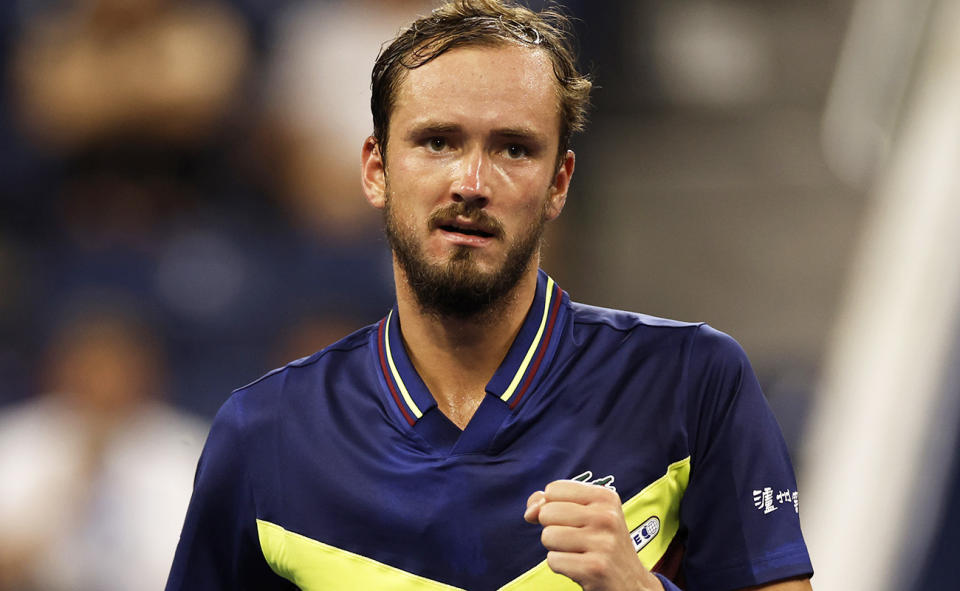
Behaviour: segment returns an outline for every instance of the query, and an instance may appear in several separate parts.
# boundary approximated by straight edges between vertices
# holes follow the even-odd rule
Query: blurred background
[[[11,0],[0,3],[0,530],[0,591],[162,589],[209,420],[231,390],[380,318],[393,301],[390,261],[378,214],[363,201],[358,180],[360,145],[370,130],[368,74],[382,42],[433,4],[425,0]],[[574,139],[578,168],[565,215],[550,228],[544,266],[578,301],[710,324],[735,336],[747,350],[786,435],[798,470],[804,524],[820,590],[953,589],[960,578],[960,470],[956,454],[960,404],[960,0],[608,0],[560,2],[576,20],[582,63],[598,84],[588,131]]]

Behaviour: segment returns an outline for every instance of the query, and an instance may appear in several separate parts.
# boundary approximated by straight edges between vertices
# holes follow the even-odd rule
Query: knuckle
[[[609,488],[603,487],[599,487],[602,494],[605,499],[611,502],[616,503],[619,507],[620,501],[619,494],[615,491]]]
[[[618,526],[622,520],[622,518],[619,511],[614,510],[604,511],[602,518],[605,525],[610,528],[614,528]]]
[[[545,487],[543,492],[548,499],[552,495],[556,495],[560,489],[563,485],[562,481],[552,481]]]
[[[609,570],[609,561],[605,555],[599,554],[594,554],[586,561],[585,570],[586,574],[591,578],[597,579],[601,579],[606,575]]]
[[[618,513],[608,509],[595,512],[592,516],[592,521],[596,528],[607,531],[616,529],[619,524],[620,517]]]

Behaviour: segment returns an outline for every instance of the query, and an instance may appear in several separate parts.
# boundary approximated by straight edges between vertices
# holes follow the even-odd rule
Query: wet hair
[[[449,0],[426,16],[419,18],[381,50],[373,69],[371,87],[371,107],[374,125],[374,136],[385,159],[390,114],[395,106],[398,91],[407,71],[420,67],[452,49],[467,46],[497,46],[509,44],[518,44],[545,51],[552,62],[561,117],[558,163],[563,161],[572,133],[583,130],[592,84],[589,77],[578,71],[573,47],[570,20],[558,11],[549,9],[538,13],[504,0]]]

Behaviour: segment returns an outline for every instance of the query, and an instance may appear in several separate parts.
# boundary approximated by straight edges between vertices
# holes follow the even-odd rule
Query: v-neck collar
[[[439,411],[436,401],[415,369],[406,351],[400,331],[400,321],[397,305],[379,323],[376,336],[378,360],[391,406],[395,407],[406,426],[413,429],[434,447],[449,452],[467,453],[485,449],[505,418],[517,410],[549,363],[556,351],[561,326],[560,317],[564,315],[570,297],[545,273],[540,269],[534,300],[520,329],[506,356],[486,387],[487,396],[462,432]]]

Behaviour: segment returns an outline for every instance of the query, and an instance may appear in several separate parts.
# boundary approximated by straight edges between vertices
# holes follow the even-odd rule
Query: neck
[[[534,299],[537,283],[538,259],[535,259],[517,284],[498,306],[477,318],[455,318],[437,315],[421,309],[400,267],[394,264],[399,315],[401,319],[401,334],[408,354],[416,370],[436,400],[439,408],[454,424],[463,429],[479,406],[485,394],[485,387],[502,362],[518,333]]]

